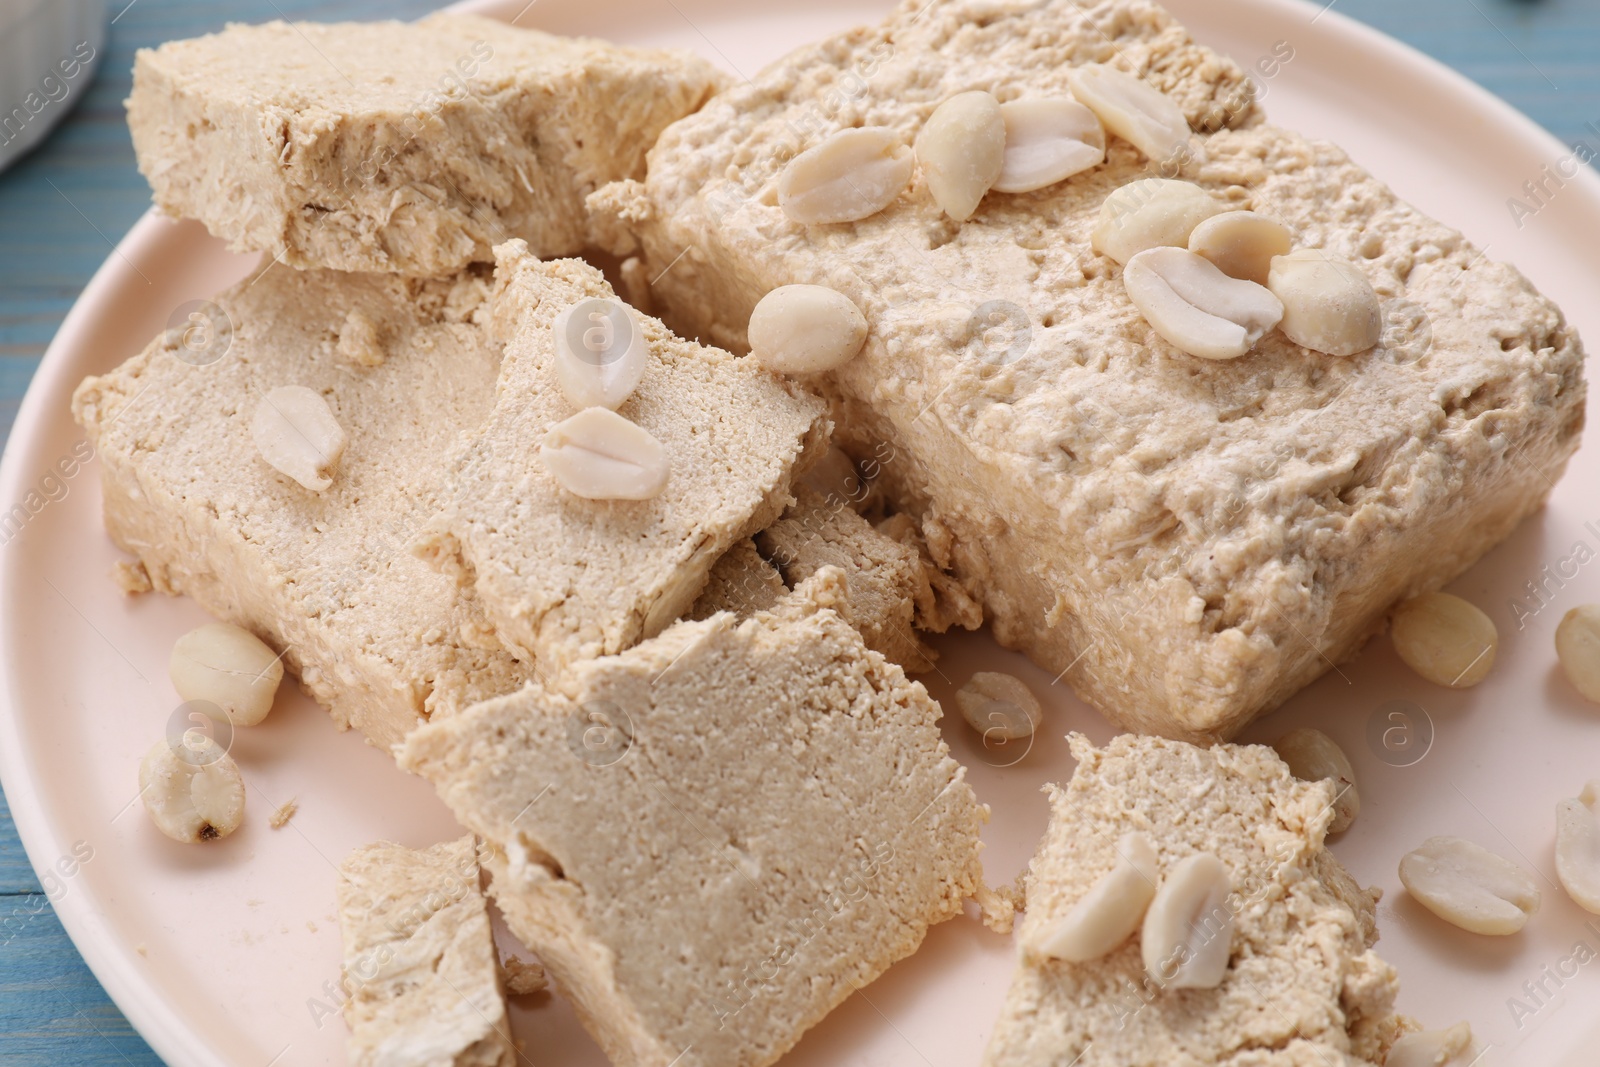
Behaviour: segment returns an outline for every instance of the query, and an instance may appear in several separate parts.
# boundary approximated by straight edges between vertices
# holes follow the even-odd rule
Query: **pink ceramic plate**
[[[124,598],[106,577],[116,555],[100,528],[96,465],[70,462],[83,439],[67,413],[74,384],[133,355],[184,301],[212,295],[250,269],[197,226],[149,216],[132,229],[86,290],[53,342],[23,406],[0,472],[0,505],[22,504],[28,519],[0,551],[0,647],[5,677],[0,714],[0,770],[23,841],[76,945],[134,1024],[174,1067],[342,1064],[344,1031],[334,997],[340,968],[332,865],[354,846],[382,837],[422,846],[459,832],[431,792],[287,686],[269,723],[240,734],[234,750],[250,788],[247,826],[215,847],[180,847],[157,834],[136,804],[136,762],[178,702],[164,671],[172,639],[204,618],[192,603],[160,597]],[[1363,816],[1334,848],[1359,879],[1384,888],[1382,949],[1403,976],[1402,1008],[1437,1026],[1468,1018],[1504,1063],[1565,1067],[1591,1063],[1600,963],[1574,946],[1600,947],[1600,921],[1577,909],[1553,880],[1553,806],[1600,772],[1600,708],[1584,703],[1556,671],[1551,632],[1567,607],[1599,598],[1600,535],[1600,447],[1589,445],[1557,489],[1550,506],[1455,585],[1499,623],[1501,658],[1488,682],[1466,693],[1433,688],[1405,671],[1382,639],[1246,735],[1264,741],[1296,725],[1316,723],[1345,745],[1361,778]],[[1340,143],[1405,196],[1521,268],[1593,338],[1600,337],[1600,181],[1586,168],[1519,229],[1505,201],[1568,151],[1496,99],[1386,38],[1294,0],[1177,0],[1171,5],[1201,39],[1248,63],[1294,53],[1258,69],[1275,121]],[[1009,979],[1013,946],[969,918],[936,929],[921,952],[849,1001],[800,1043],[788,1064],[965,1065],[977,1062]],[[801,41],[877,16],[887,4],[824,0],[762,8],[737,0],[542,0],[521,10],[522,24],[637,43],[685,45],[747,75]],[[1006,883],[1022,868],[1045,824],[1041,783],[1070,775],[1063,733],[1076,728],[1103,742],[1110,728],[1048,677],[978,634],[944,639],[945,658],[928,686],[941,699],[977,668],[1019,671],[1048,699],[1047,729],[1026,757],[985,751],[956,716],[945,731],[995,817],[987,830],[989,879]],[[1478,939],[1445,926],[1403,895],[1395,872],[1398,856],[1436,832],[1468,836],[1540,872],[1545,905],[1520,936]],[[529,1063],[597,1066],[605,1061],[559,999],[539,997],[514,1011]],[[285,829],[269,829],[267,815],[293,797],[300,813]],[[1545,604],[1526,599],[1528,582],[1543,583]],[[509,19],[524,0],[490,7]]]

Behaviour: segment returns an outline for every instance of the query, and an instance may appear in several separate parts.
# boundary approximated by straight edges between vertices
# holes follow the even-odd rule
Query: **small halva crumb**
[[[143,563],[139,561],[118,561],[113,567],[111,574],[112,579],[124,593],[130,596],[148,592],[152,590],[152,584]]]
[[[537,963],[512,956],[503,959],[502,968],[506,990],[509,995],[518,996],[542,992],[548,988],[548,980],[544,968]]]
[[[274,811],[269,820],[269,825],[274,829],[279,829],[288,824],[298,812],[298,804],[296,799],[290,799]]]
[[[379,325],[361,309],[351,309],[347,314],[343,327],[339,334],[337,352],[344,360],[362,367],[376,367],[384,362],[386,355]]]

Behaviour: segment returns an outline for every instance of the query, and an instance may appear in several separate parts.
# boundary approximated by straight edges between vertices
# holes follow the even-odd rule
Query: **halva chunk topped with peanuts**
[[[986,816],[938,733],[939,709],[923,688],[866,646],[835,607],[848,592],[840,570],[826,567],[802,586],[786,609],[740,621],[730,614],[681,624],[621,655],[582,662],[547,689],[536,685],[415,731],[403,751],[402,765],[430,780],[456,816],[490,843],[491,891],[511,928],[542,960],[556,988],[618,1067],[762,1067],[775,1061],[826,1013],[920,945],[929,926],[960,914],[964,899],[982,893],[978,833]]]
[[[264,638],[341,727],[356,727],[382,748],[391,745],[425,717],[514,690],[531,675],[502,645],[473,593],[412,554],[411,544],[424,530],[459,437],[476,429],[491,412],[501,355],[487,337],[488,272],[478,269],[448,281],[271,266],[195,311],[196,321],[162,335],[122,366],[80,384],[72,408],[100,458],[104,520],[114,542],[138,559],[153,589],[190,596],[210,613]],[[348,439],[324,489],[311,489],[260,454],[252,420],[274,390],[293,387],[311,395]],[[372,365],[348,359],[341,342],[354,323],[371,325],[383,357]]]
[[[1264,124],[1241,67],[1201,46],[1150,1],[906,0],[886,22],[803,47],[669,127],[651,153],[645,180],[614,183],[589,198],[610,250],[643,258],[657,309],[678,329],[738,353],[749,350],[751,313],[767,293],[787,285],[824,285],[847,297],[868,322],[863,350],[829,372],[805,377],[833,401],[842,446],[859,457],[887,443],[897,457],[880,480],[896,507],[917,517],[935,559],[981,598],[998,639],[1024,651],[1123,727],[1192,740],[1225,738],[1361,646],[1396,602],[1450,581],[1539,506],[1576,448],[1584,412],[1583,349],[1558,310],[1521,276],[1403,202],[1334,146]],[[923,167],[860,213],[845,193],[858,178],[882,192],[945,103],[981,90],[1004,108],[1029,100],[1054,101],[1052,125],[1007,127],[1052,167],[1025,193],[1001,174],[963,222],[975,185],[954,195]],[[964,124],[983,142],[939,165],[981,185],[993,175],[993,117],[985,104]],[[1103,123],[1104,160],[1067,119],[1075,98]],[[797,176],[846,215],[785,209]],[[1186,199],[1150,205],[1148,178],[1192,186]],[[835,140],[855,129],[875,131],[872,153]],[[1108,203],[1132,225],[1095,237]],[[1123,271],[1154,240],[1158,270]]]
[[[1382,1064],[1390,1045],[1413,1024],[1394,1014],[1397,974],[1373,952],[1376,892],[1361,890],[1323,845],[1336,794],[1330,784],[1298,782],[1268,747],[1219,745],[1206,749],[1168,740],[1121,735],[1099,750],[1076,734],[1071,739],[1078,766],[1067,785],[1050,787],[1051,822],[1026,875],[1026,913],[1017,928],[1021,959],[983,1061],[990,1067],[1124,1067],[1181,1063],[1282,1065],[1336,1064],[1342,1067]],[[1094,922],[1082,923],[1087,899]]]
[[[614,412],[598,406],[578,410],[563,389],[556,366],[558,318],[581,300],[615,297],[598,270],[573,259],[540,263],[516,240],[498,248],[492,327],[505,352],[495,402],[479,431],[453,456],[439,514],[431,521],[418,550],[476,593],[504,644],[552,671],[573,660],[620,651],[660,631],[691,608],[712,566],[730,546],[771,524],[790,501],[790,484],[825,446],[829,426],[821,400],[748,360],[677,338],[655,319],[637,314],[564,325],[580,334],[594,329],[602,352],[628,351],[620,332],[639,329],[649,354],[637,385]],[[656,464],[653,491],[600,500],[574,490],[609,482],[626,491],[649,473],[641,465]],[[548,455],[554,442],[574,453],[566,470],[553,470]],[[561,430],[583,415],[602,420],[563,437]]]
[[[442,276],[491,257],[491,246],[515,236],[526,239],[540,256],[574,255],[588,241],[584,197],[605,182],[642,174],[645,153],[665,125],[699,107],[722,81],[712,66],[686,52],[626,48],[595,39],[559,37],[468,14],[438,13],[416,22],[235,24],[218,33],[138,52],[127,114],[139,163],[160,207],[174,216],[198,219],[236,250],[262,250],[294,266]]]
[[[518,1061],[510,1034],[498,957],[480,881],[475,839],[471,835],[420,850],[382,841],[355,850],[338,867],[337,897],[343,946],[344,1015],[351,1032],[347,1044],[349,1067],[512,1067]]]

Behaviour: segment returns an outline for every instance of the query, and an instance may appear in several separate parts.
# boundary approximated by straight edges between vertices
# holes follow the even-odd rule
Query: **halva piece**
[[[1394,1014],[1397,974],[1373,952],[1376,893],[1361,890],[1323,845],[1334,810],[1331,784],[1299,782],[1267,747],[1220,745],[1207,749],[1173,741],[1122,735],[1100,750],[1074,734],[1075,773],[1065,787],[1049,787],[1052,819],[1026,874],[1026,913],[1017,930],[1023,954],[983,1062],[990,1067],[1039,1067],[1076,1063],[1081,1067],[1147,1067],[1176,1063],[1291,1065],[1336,1064],[1342,1067],[1381,1064],[1391,1043],[1411,1024]],[[1150,974],[1139,931],[1100,958],[1074,964],[1036,951],[1073,907],[1119,861],[1118,841],[1132,832],[1151,842],[1163,883],[1186,862],[1206,852],[1219,861],[1232,886],[1220,906],[1194,915],[1183,953],[1173,952]],[[1204,954],[1213,937],[1228,960],[1220,982],[1212,988],[1180,988],[1171,980],[1187,960]]]
[[[822,403],[799,386],[781,380],[752,361],[677,338],[655,319],[636,314],[623,321],[644,333],[649,358],[638,386],[616,412],[657,439],[671,468],[662,492],[647,500],[589,500],[564,489],[536,455],[550,428],[575,414],[556,377],[552,328],[557,317],[581,299],[614,296],[599,271],[577,260],[538,261],[519,240],[498,247],[492,327],[505,352],[494,404],[483,425],[454,458],[439,512],[418,550],[477,593],[504,644],[553,671],[573,660],[618,652],[662,630],[692,607],[713,564],[729,547],[770,524],[789,502],[791,481],[825,445],[829,426]]]
[[[846,295],[868,318],[868,340],[859,357],[810,383],[832,400],[842,446],[858,456],[886,447],[895,457],[878,479],[897,509],[915,516],[936,561],[981,598],[998,640],[1024,651],[1123,727],[1188,739],[1224,738],[1362,646],[1396,601],[1450,581],[1541,504],[1577,445],[1584,409],[1583,350],[1561,313],[1518,273],[1404,203],[1335,147],[1263,124],[1241,68],[1201,46],[1149,0],[1113,0],[1087,7],[1068,1],[906,0],[886,22],[802,48],[669,127],[651,153],[646,180],[615,183],[591,197],[613,251],[645,259],[656,305],[677,329],[741,353],[752,308],[783,284],[822,284]],[[1242,358],[1218,362],[1188,357],[1157,336],[1124,290],[1119,263],[1089,246],[1102,204],[1113,192],[1152,175],[1196,182],[1225,209],[1255,211],[1285,223],[1298,246],[1322,249],[1355,263],[1379,296],[1384,326],[1378,346],[1345,358],[1312,353],[1273,331]],[[788,161],[848,126],[892,130],[908,146],[943,100],[981,87],[1001,101],[1067,96],[1069,76],[1089,63],[1112,63],[1176,103],[1195,133],[1190,147],[1159,165],[1114,136],[1102,164],[1030,193],[988,193],[967,223],[951,221],[918,178],[881,211],[854,222],[810,226],[786,216],[777,195]]]
[[[274,264],[195,313],[197,321],[163,334],[122,366],[80,384],[72,408],[99,455],[105,524],[114,542],[136,558],[155,590],[190,596],[215,617],[248,629],[274,648],[342,728],[356,727],[385,749],[425,717],[517,689],[532,673],[503,647],[471,590],[436,572],[411,551],[434,511],[449,455],[491,413],[501,354],[487,338],[488,272],[477,269],[451,280],[421,281],[393,275],[306,271]],[[251,432],[252,414],[270,391],[287,385],[307,388],[323,398],[349,439],[328,489],[312,492],[259,457]],[[339,355],[341,335],[352,319],[381,323],[386,359],[367,368]]]
[[[343,946],[344,1015],[351,1032],[347,1044],[349,1067],[512,1067],[518,1061],[510,1033],[497,955],[485,899],[481,891],[475,839],[471,835],[421,850],[381,841],[355,850],[338,867],[337,897]]]
[[[847,595],[842,573],[827,567],[801,588],[784,612],[686,622],[620,655],[580,662],[550,690],[536,685],[415,731],[403,752],[403,765],[433,782],[456,816],[491,843],[491,891],[514,933],[542,960],[555,986],[618,1067],[761,1067],[776,1060],[833,1007],[919,946],[929,926],[960,914],[963,900],[982,893],[978,832],[986,816],[938,733],[939,709],[922,687],[863,644],[857,631],[831,606]]]
[[[218,33],[138,51],[127,115],[140,167],[163,211],[199,220],[236,250],[262,250],[293,266],[443,276],[490,257],[492,245],[520,236],[544,257],[576,254],[588,240],[584,197],[605,182],[642,174],[645,153],[665,125],[697,108],[722,82],[715,68],[686,52],[625,48],[594,39],[555,36],[472,15],[440,12],[416,22],[233,24]]]

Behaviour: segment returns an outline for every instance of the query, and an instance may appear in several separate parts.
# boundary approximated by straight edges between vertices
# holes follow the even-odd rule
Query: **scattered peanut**
[[[821,143],[793,158],[778,180],[779,203],[787,218],[803,224],[824,224],[857,221],[878,213],[895,200],[910,181],[914,167],[913,154],[896,131],[885,127],[865,127],[840,130]]]
[[[1149,178],[1132,182],[1113,191],[1102,203],[1095,226],[1091,233],[1091,247],[1124,265],[1140,252],[1160,246],[1186,247],[1193,232],[1200,223],[1227,210],[1226,205],[1193,183],[1159,178]]]
[[[1075,962],[1086,962],[1101,958],[1121,944],[1140,927],[1160,880],[1158,856],[1149,838],[1142,833],[1130,832],[1119,838],[1115,863],[1062,918],[1039,937],[1034,949],[1039,955]]]
[[[1406,1034],[1399,1038],[1391,1048],[1384,1067],[1469,1067],[1469,1057],[1473,1050],[1474,1043],[1470,1027],[1464,1021],[1442,1031],[1422,1031]]]
[[[813,374],[837,368],[854,358],[863,347],[868,331],[866,320],[853,300],[828,287],[798,284],[782,286],[767,293],[756,306],[747,325],[751,354],[771,371],[792,375]]]
[[[1381,305],[1367,277],[1355,264],[1318,249],[1304,249],[1272,258],[1267,285],[1284,304],[1285,312],[1280,328],[1291,341],[1313,351],[1336,356],[1349,356],[1368,350],[1379,342],[1383,329]]]
[[[958,222],[968,220],[1003,170],[1006,146],[1006,129],[999,103],[988,91],[963,92],[944,101],[933,112],[916,138],[914,150],[936,204],[951,218]]]
[[[1049,186],[1102,163],[1105,153],[1105,131],[1092,111],[1071,98],[1057,97],[1013,101],[1000,106],[1005,138],[1003,168],[992,188],[1001,193],[1025,193]]]
[[[1242,356],[1279,321],[1283,309],[1274,295],[1255,283],[1228,277],[1210,262],[1182,248],[1158,247],[1139,253],[1124,267],[1123,283],[1129,297],[1159,336],[1181,351],[1200,358],[1223,360]]]
[[[1273,219],[1248,211],[1227,211],[1200,222],[1189,235],[1187,248],[1210,261],[1229,276],[1267,285],[1273,257],[1289,254],[1293,238],[1287,227]]]
[[[1486,614],[1465,600],[1445,593],[1427,593],[1407,601],[1396,610],[1391,627],[1392,642],[1401,659],[1419,675],[1436,684],[1456,688],[1472,687],[1482,681],[1493,665],[1498,644],[1497,629]]]
[[[190,730],[176,746],[163,738],[147,752],[140,765],[141,802],[159,830],[173,840],[188,843],[214,840],[231,834],[242,822],[246,794],[237,765],[216,741],[197,730]]]
[[[589,499],[645,500],[658,496],[668,481],[670,465],[661,443],[647,431],[604,407],[590,407],[564,420],[549,431],[541,444],[540,457],[557,481],[570,492]]]
[[[1132,144],[1153,162],[1165,162],[1175,157],[1189,141],[1190,131],[1186,117],[1176,104],[1164,94],[1139,78],[1105,65],[1091,64],[1071,70],[1068,74],[1068,82],[1074,96],[1096,114],[1107,130]]]
[[[1221,982],[1229,962],[1235,918],[1227,899],[1232,887],[1227,867],[1213,854],[1201,852],[1180,861],[1162,881],[1144,917],[1141,936],[1141,952],[1146,971],[1157,984],[1165,988],[1214,988]]]
[[[256,408],[251,424],[252,438],[261,458],[277,470],[308,489],[319,492],[332,485],[332,475],[348,443],[345,433],[322,396],[304,386],[285,386],[271,389]]]
[[[1589,604],[1576,607],[1567,612],[1558,626],[1555,635],[1556,650],[1564,673],[1576,689],[1589,700],[1600,704],[1600,604]]]
[[[261,722],[271,709],[275,695],[284,673],[281,658],[250,632],[228,623],[209,623],[186,633],[175,642],[169,661],[169,674],[175,688],[184,701],[203,701],[219,707],[234,725],[255,725]]]
[[[1559,879],[1571,898],[1583,908],[1600,915],[1600,807],[1600,779],[1588,782],[1577,798],[1561,800],[1557,806],[1556,866]]]
[[[587,298],[562,311],[552,323],[556,377],[569,402],[576,408],[600,407],[614,410],[627,400],[642,378],[648,359],[648,346],[640,327],[629,308],[615,299]]]
[[[1539,905],[1541,896],[1533,876],[1517,865],[1463,838],[1436,835],[1402,858],[1399,867],[1400,880],[1413,897],[1440,918],[1467,931],[1487,935],[1507,935],[1520,930]]]
[[[1359,813],[1360,805],[1353,769],[1348,758],[1340,746],[1323,732],[1309,728],[1301,728],[1284,735],[1273,746],[1295,777],[1305,781],[1331,780],[1336,792],[1332,807],[1334,814],[1328,829],[1328,833],[1340,833],[1349,827]]]
[[[966,722],[986,738],[1006,741],[1030,737],[1042,722],[1043,714],[1040,703],[1024,681],[1011,675],[998,672],[977,672],[956,694],[956,701]]]

